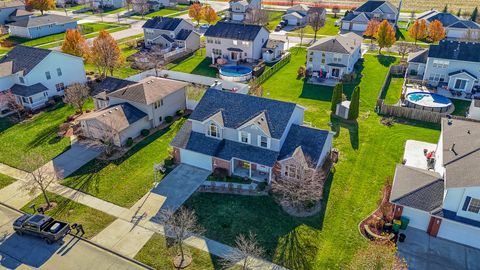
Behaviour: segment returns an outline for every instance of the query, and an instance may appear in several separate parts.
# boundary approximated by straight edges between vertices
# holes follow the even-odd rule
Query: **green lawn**
[[[385,104],[393,105],[398,103],[400,99],[401,94],[404,81],[404,79],[402,78],[391,78],[391,80],[389,86],[385,95],[384,100]]]
[[[134,146],[122,157],[117,160],[111,161],[107,161],[95,159],[85,165],[63,181],[62,184],[82,191],[90,194],[94,196],[121,206],[130,207],[137,201],[152,187],[153,181],[153,165],[162,161],[169,156],[170,143],[173,138],[184,122],[184,120],[179,120],[172,124],[169,128],[156,132]]]
[[[155,233],[150,240],[144,245],[134,258],[139,261],[158,269],[167,270],[173,270],[177,269],[172,265],[172,258],[176,255],[176,250],[171,244],[167,242],[164,236]],[[188,248],[193,258],[192,264],[186,269],[205,270],[220,269],[219,258],[209,254],[209,253],[193,248]]]
[[[204,48],[202,48],[194,53],[194,54],[186,59],[180,59],[169,64],[165,68],[175,71],[190,73],[200,75],[211,77],[217,77],[217,69],[209,67],[211,63],[210,59],[206,58],[206,53]]]
[[[101,231],[116,219],[116,218],[98,210],[89,207],[75,202],[59,195],[48,193],[48,196],[51,202],[55,202],[58,204],[56,208],[46,211],[46,214],[60,220],[65,221],[71,224],[75,223],[82,224],[85,231],[84,237],[91,238]],[[38,207],[45,204],[45,201],[43,195],[39,195],[39,196],[24,206],[21,210],[29,213],[33,213],[30,205],[34,204]]]
[[[9,176],[2,174],[0,174],[0,189],[1,189],[11,184],[17,180]]]
[[[266,26],[268,30],[273,31],[282,19],[282,16],[286,13],[282,11],[267,10],[268,16],[268,18],[269,20],[267,25]]]
[[[121,65],[123,66],[120,67],[115,69],[113,75],[116,77],[122,78],[126,78],[139,73],[143,71],[136,69],[135,69],[131,67],[132,62],[126,61]],[[139,49],[129,48],[128,46],[125,42],[132,39],[130,38],[125,38],[127,39],[123,39],[124,44],[120,44],[119,46],[122,52],[122,56],[125,58],[139,51],[137,50]],[[98,72],[98,68],[93,64],[89,63],[85,63],[85,68],[86,72]]]
[[[386,127],[380,124],[381,117],[376,115],[374,111],[376,100],[389,66],[399,60],[390,56],[366,55],[358,70],[364,75],[356,83],[345,87],[347,97],[351,94],[353,88],[357,83],[361,88],[360,116],[356,124],[350,124],[338,121],[330,116],[330,103],[332,88],[309,85],[296,78],[296,71],[305,61],[305,50],[294,49],[291,61],[263,84],[265,97],[298,103],[306,108],[304,121],[311,122],[314,127],[337,131],[333,145],[340,150],[340,158],[332,178],[327,182],[324,196],[325,210],[322,215],[298,222],[298,219],[276,220],[280,225],[273,223],[268,226],[263,226],[277,210],[273,205],[269,208],[272,213],[266,213],[258,202],[269,204],[268,200],[256,198],[249,199],[241,197],[229,200],[220,200],[216,198],[226,195],[202,194],[191,198],[189,205],[196,208],[199,217],[219,217],[217,226],[213,220],[205,221],[214,226],[213,231],[209,228],[207,234],[215,235],[222,241],[230,241],[239,233],[246,233],[249,228],[264,234],[263,238],[268,239],[269,249],[274,250],[274,261],[295,269],[342,269],[348,264],[355,252],[367,243],[357,230],[357,223],[374,210],[380,198],[383,185],[387,176],[393,176],[396,163],[401,162],[405,140],[410,139],[436,143],[440,133],[438,127],[412,123],[408,125],[396,123],[393,127]],[[248,228],[245,224],[244,215],[257,218],[248,220]],[[216,214],[217,208],[229,215]],[[235,211],[229,211],[229,207],[235,207]],[[207,201],[219,203],[212,203],[206,206]]]
[[[8,122],[0,123],[0,135],[0,162],[21,169],[25,169],[22,163],[24,153],[31,152],[41,153],[49,159],[53,158],[69,148],[70,142],[68,138],[64,138],[58,139],[57,134],[59,125],[65,121],[68,116],[74,113],[74,108],[64,105],[59,105],[59,108],[51,111],[38,113],[33,118],[25,120],[22,122],[9,127]]]
[[[329,36],[333,35],[337,35],[339,31],[339,27],[335,26],[335,21],[338,20],[338,15],[337,18],[333,18],[333,15],[327,15],[326,19],[325,26],[319,29],[319,30],[316,35],[329,35]],[[303,33],[313,35],[314,31],[312,27],[307,25],[305,28],[305,32]],[[297,33],[297,35],[300,30],[298,29],[293,32],[293,33]]]
[[[145,14],[145,17],[150,18],[152,18],[158,16],[165,16],[180,12],[182,11],[178,10],[171,9],[165,8],[164,8],[157,11],[151,13]]]

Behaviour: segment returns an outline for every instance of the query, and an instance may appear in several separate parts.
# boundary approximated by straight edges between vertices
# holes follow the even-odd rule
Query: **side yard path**
[[[159,190],[155,191],[155,187],[129,209],[97,198],[69,187],[63,186],[57,182],[49,187],[48,191],[67,198],[75,202],[85,205],[113,216],[117,219],[102,231],[92,238],[92,241],[132,258],[136,255],[149,239],[156,233],[166,236],[163,225],[151,221],[151,218],[155,216],[158,212],[166,197],[157,194]],[[21,188],[22,184],[28,179],[29,175],[25,172],[0,163],[0,173],[11,177],[17,179],[17,181],[0,190],[0,201],[15,208],[20,208],[29,202],[39,194],[33,195]],[[219,257],[224,257],[232,251],[232,247],[204,237],[192,236],[186,240],[186,244],[192,247],[209,253]],[[254,269],[285,269],[270,262],[261,259],[257,259]]]

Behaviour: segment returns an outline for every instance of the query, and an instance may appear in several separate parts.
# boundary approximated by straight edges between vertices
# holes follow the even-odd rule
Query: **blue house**
[[[77,28],[77,24],[76,20],[70,17],[51,14],[47,14],[39,16],[32,16],[22,20],[16,21],[7,25],[9,28],[10,35],[25,38],[32,39],[41,37],[65,32],[68,29],[73,29]]]

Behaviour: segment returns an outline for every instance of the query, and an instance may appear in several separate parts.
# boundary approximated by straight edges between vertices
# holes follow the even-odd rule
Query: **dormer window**
[[[218,127],[216,124],[212,123],[209,126],[207,134],[212,137],[214,137],[219,138],[220,136],[219,132]]]
[[[259,135],[258,138],[258,146],[262,147],[263,148],[270,148],[270,139],[268,137]]]
[[[249,133],[244,131],[240,131],[239,134],[239,140],[240,142],[250,144],[250,135]]]

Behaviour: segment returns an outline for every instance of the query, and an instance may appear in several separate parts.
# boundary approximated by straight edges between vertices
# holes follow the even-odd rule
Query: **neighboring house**
[[[355,63],[362,57],[361,48],[363,37],[351,32],[346,34],[321,38],[307,49],[307,61],[306,65],[307,69],[310,73],[316,73],[319,77],[328,78],[341,79],[344,74],[349,74],[353,72]]]
[[[399,12],[402,2],[401,0],[398,8],[394,5],[387,1],[381,0],[369,0],[362,5],[357,8],[352,12],[349,13],[344,17],[340,20],[341,29],[347,31],[351,31],[364,32],[367,28],[368,22],[373,19],[379,20],[381,21],[385,20],[389,21],[391,25],[395,27],[397,23],[400,12]]]
[[[78,57],[51,50],[18,45],[0,59],[0,91],[5,91],[10,89],[17,98],[18,102],[28,109],[37,109],[45,105],[50,97],[63,95],[65,88],[74,83],[86,83],[86,79],[83,59]]]
[[[266,62],[274,62],[280,60],[285,50],[285,42],[280,40],[277,40],[269,39],[264,45],[262,49],[262,59]]]
[[[25,19],[21,20],[8,24],[10,35],[25,38],[32,39],[41,37],[65,32],[68,29],[73,29],[77,28],[77,21],[71,17],[63,16],[52,14],[46,14],[42,15],[36,16],[31,16]]]
[[[480,100],[476,99],[472,99],[467,115],[467,118],[469,118],[480,121]]]
[[[299,4],[291,7],[286,10],[286,14],[282,16],[282,18],[286,23],[287,25],[298,26],[302,26],[307,24],[307,16],[309,8],[308,6],[303,4]]]
[[[148,129],[156,127],[163,123],[168,116],[175,116],[176,112],[186,108],[186,88],[188,84],[183,82],[167,79],[155,77],[148,77],[138,82],[131,82],[123,79],[109,78],[98,84],[94,89],[94,99],[97,111],[93,113],[85,115],[78,119],[84,136],[95,139],[101,139],[113,133],[115,136],[115,144],[118,146],[123,146],[128,138],[134,138],[140,135],[142,129]]]
[[[189,50],[194,51],[200,48],[200,35],[194,30],[194,26],[189,22],[184,19],[179,18],[161,17],[155,17],[146,21],[143,27],[146,47],[150,47],[156,45],[163,49],[185,48]]]
[[[433,169],[428,170],[423,167],[416,167],[411,164],[421,164],[417,161],[406,160],[406,165],[397,165],[390,198],[391,202],[395,204],[395,218],[402,216],[409,218],[409,226],[425,231],[432,236],[436,236],[480,249],[480,168],[478,164],[480,157],[480,123],[468,121],[443,118],[441,123],[442,129],[438,144],[433,155]],[[424,150],[418,149],[421,156]]]
[[[25,10],[25,4],[20,1],[1,1],[0,4],[0,25],[3,25],[7,23],[12,21],[10,17],[13,14],[18,10]]]
[[[9,19],[10,22],[14,22],[27,19],[31,16],[33,15],[33,13],[22,9],[18,9],[16,10],[10,14]]]
[[[466,37],[469,31],[472,32],[476,32],[480,34],[480,25],[470,20],[463,20],[452,14],[447,12],[439,12],[435,10],[431,10],[423,13],[417,16],[417,20],[426,20],[427,25],[436,20],[440,21],[445,29],[446,33],[446,38],[460,39]]]
[[[133,0],[132,3],[133,11],[134,11],[140,14],[147,14],[147,13],[156,11],[164,7],[175,6],[178,2],[174,0],[147,0],[149,1],[141,0]]]
[[[261,0],[233,0],[229,2],[229,11],[228,18],[233,21],[242,22],[248,17],[248,13],[250,10],[261,9]]]
[[[480,43],[467,42],[448,40],[443,40],[437,45],[432,45],[427,49],[409,55],[407,72],[408,76],[415,77],[424,81],[430,85],[463,92],[470,93],[476,88],[480,87],[479,79],[480,77]]]
[[[270,183],[273,178],[277,176],[296,177],[301,169],[298,164],[314,168],[321,167],[331,150],[333,133],[328,131],[303,126],[304,108],[297,104],[235,93],[212,89],[208,89],[189,118],[171,143],[175,161],[212,171],[218,168],[223,168],[231,175],[246,177],[258,181]]]
[[[269,31],[264,27],[259,25],[241,24],[237,23],[220,21],[216,24],[209,27],[204,35],[206,38],[206,56],[210,57],[214,60],[218,58],[223,58],[232,61],[254,61],[259,60],[262,56],[262,48],[269,37]]]
[[[125,7],[125,1],[123,0],[93,0],[93,7],[98,8],[107,8],[116,9],[120,8]]]

